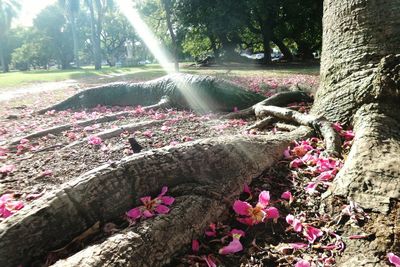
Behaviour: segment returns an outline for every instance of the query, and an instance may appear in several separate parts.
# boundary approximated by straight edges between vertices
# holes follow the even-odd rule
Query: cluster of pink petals
[[[270,195],[268,191],[262,191],[259,195],[259,200],[255,207],[254,207],[249,203],[245,201],[237,200],[234,202],[233,207],[234,211],[241,217],[236,218],[240,222],[249,225],[254,225],[263,222],[267,219],[275,219],[279,218],[279,211],[274,207],[268,207],[270,200]]]
[[[5,194],[0,197],[0,217],[5,218],[6,218],[12,215],[17,211],[23,208],[24,206],[23,202],[21,201],[15,200],[13,194]]]
[[[291,225],[293,228],[295,232],[302,232],[304,237],[306,237],[309,242],[312,243],[319,237],[323,236],[323,231],[317,228],[308,225],[304,223],[299,219],[290,214],[289,213],[286,217],[286,219],[287,223]]]
[[[142,217],[145,218],[149,218],[154,216],[157,214],[164,214],[168,213],[170,209],[168,207],[173,203],[175,199],[170,196],[164,196],[168,190],[167,186],[163,186],[161,193],[157,197],[153,199],[149,196],[142,197],[140,199],[143,205],[129,210],[126,214],[130,220],[136,220]]]
[[[393,264],[396,267],[400,267],[400,257],[396,255],[393,253],[388,253],[387,256],[389,260],[389,262]]]
[[[7,154],[9,153],[9,150],[6,148],[2,147],[0,147],[0,157],[4,157],[8,155]]]
[[[101,145],[102,143],[102,139],[100,137],[92,135],[93,136],[89,136],[88,139],[88,143],[91,145]]]
[[[151,138],[152,137],[154,133],[150,130],[147,130],[143,132],[142,135],[148,138]]]
[[[242,230],[234,229],[233,229],[230,234],[232,236],[232,240],[228,245],[223,247],[219,250],[219,254],[223,255],[232,254],[243,250],[243,246],[240,241],[241,236],[245,236],[245,234]]]
[[[29,140],[27,139],[21,139],[19,144],[18,144],[16,148],[17,148],[17,153],[15,154],[20,155],[32,149],[32,145],[31,145]]]

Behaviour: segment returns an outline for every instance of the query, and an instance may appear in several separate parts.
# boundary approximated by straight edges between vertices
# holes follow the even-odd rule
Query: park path
[[[48,91],[53,91],[63,89],[69,87],[79,87],[79,84],[77,80],[62,80],[64,81],[52,82],[41,82],[27,85],[16,88],[4,89],[3,88],[0,92],[0,102],[5,101],[11,100],[15,98],[20,97],[26,94],[33,94]]]

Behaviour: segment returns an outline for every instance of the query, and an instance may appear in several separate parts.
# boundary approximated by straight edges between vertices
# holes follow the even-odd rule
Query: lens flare
[[[133,2],[125,0],[116,0],[121,12],[128,20],[136,32],[164,70],[169,74],[175,73],[175,71],[170,54],[164,48],[145,22],[142,19]],[[185,79],[183,75],[171,75],[170,77],[175,84],[177,88],[191,108],[206,114],[211,110],[210,106],[212,101],[208,101],[201,92],[190,84],[190,80]]]

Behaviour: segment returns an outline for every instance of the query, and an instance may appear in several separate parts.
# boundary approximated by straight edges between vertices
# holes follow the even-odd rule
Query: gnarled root
[[[223,199],[237,197],[244,183],[248,183],[277,161],[292,140],[306,138],[313,132],[309,127],[300,127],[298,130],[280,135],[266,136],[225,136],[218,138],[206,139],[140,153],[123,159],[117,163],[105,165],[83,175],[65,185],[60,189],[39,199],[29,207],[23,209],[0,224],[0,266],[11,266],[28,263],[36,256],[43,255],[48,251],[62,247],[98,221],[104,223],[120,216],[132,207],[132,201],[147,194],[157,192],[164,184],[172,189],[178,185],[191,184],[206,186],[208,197],[189,196],[181,198],[176,207],[171,206],[171,214],[161,217],[155,221],[151,229],[155,233],[139,232],[140,236],[127,230],[128,240],[137,240],[131,245],[122,241],[123,236],[119,235],[106,240],[104,245],[96,246],[83,252],[100,257],[113,254],[116,248],[110,248],[120,240],[122,248],[128,248],[130,253],[124,253],[123,250],[108,262],[129,262],[133,260],[132,255],[139,255],[134,250],[135,246],[146,255],[150,255],[155,257],[143,257],[142,262],[149,266],[165,262],[169,255],[178,249],[171,247],[160,249],[164,244],[158,244],[170,238],[173,245],[180,237],[186,244],[190,240],[189,235],[198,233],[207,227],[211,214],[220,215],[222,208],[226,208],[228,204],[221,205]],[[193,224],[187,223],[194,218],[205,218]],[[165,231],[165,227],[170,226],[175,222],[169,232]],[[108,247],[112,252],[100,251]],[[193,207],[183,204],[193,202]],[[153,253],[150,246],[157,248]],[[211,198],[210,191],[216,192]],[[196,229],[187,230],[195,225]],[[75,262],[80,262],[81,256],[77,256],[79,260]],[[93,260],[96,264],[102,261]],[[214,190],[208,190],[211,186]]]

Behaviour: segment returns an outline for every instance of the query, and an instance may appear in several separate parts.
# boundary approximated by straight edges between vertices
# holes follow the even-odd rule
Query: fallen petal
[[[238,200],[236,200],[233,205],[233,210],[239,215],[243,215],[248,216],[249,214],[249,212],[252,208],[252,206],[247,202],[242,201]]]
[[[155,209],[156,212],[160,214],[165,214],[169,212],[170,210],[167,206],[163,205],[158,205]]]
[[[130,210],[126,213],[127,216],[132,219],[135,220],[141,217],[142,214],[141,209],[140,207],[136,207],[138,208],[134,208]]]
[[[265,207],[269,205],[270,199],[270,195],[269,191],[262,191],[259,195],[259,199],[258,203],[262,205],[262,207]]]
[[[297,262],[295,266],[296,267],[309,267],[311,266],[309,262],[305,260],[301,260]]]
[[[232,254],[243,250],[243,247],[239,240],[239,239],[234,238],[227,246],[223,247],[219,250],[219,254],[224,255],[228,254]]]
[[[400,267],[400,257],[396,255],[393,253],[388,253],[387,256],[390,262],[391,263],[395,265],[395,267]]]

